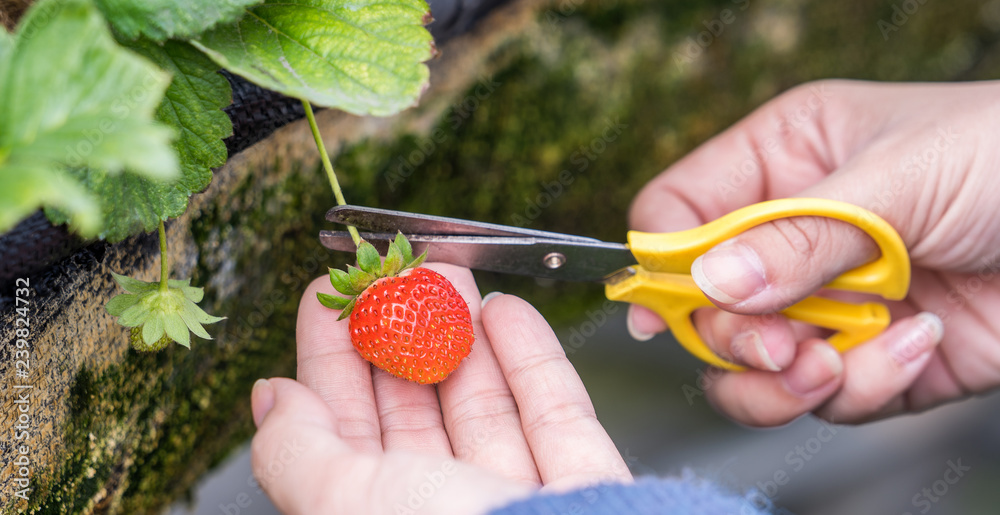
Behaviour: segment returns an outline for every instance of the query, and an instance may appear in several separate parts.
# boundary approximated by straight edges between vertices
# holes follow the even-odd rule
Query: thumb
[[[875,242],[861,229],[840,220],[820,217],[794,217],[774,221],[751,229],[713,248],[693,262],[691,272],[694,281],[713,302],[729,311],[742,314],[762,314],[781,310],[805,298],[841,274],[877,257],[879,252]]]
[[[330,492],[331,483],[337,483],[339,472],[332,464],[340,464],[349,469],[354,467],[356,476],[361,477],[371,473],[373,465],[357,459],[349,446],[336,435],[337,422],[335,415],[319,396],[293,379],[273,378],[269,380],[258,380],[251,395],[254,420],[258,428],[251,445],[254,476],[260,486],[283,513],[306,513],[321,506],[326,509],[334,496],[319,495],[318,492]],[[344,461],[358,462],[351,468]]]

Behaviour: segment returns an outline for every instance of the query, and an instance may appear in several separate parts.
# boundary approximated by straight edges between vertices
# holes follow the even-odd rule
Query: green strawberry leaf
[[[331,268],[329,270],[331,282],[335,289],[345,295],[349,295],[346,299],[317,292],[319,302],[329,308],[342,310],[338,321],[348,317],[355,305],[356,296],[376,280],[383,277],[397,277],[402,270],[419,266],[427,256],[426,251],[417,258],[406,263],[407,259],[412,256],[412,248],[406,237],[399,233],[394,241],[390,242],[386,258],[383,263],[377,250],[371,243],[361,240],[357,250],[357,260],[360,268],[348,265],[348,271]]]
[[[351,313],[356,303],[356,297],[355,299],[351,299],[349,303],[342,309],[341,313],[338,317],[338,321],[347,318]]]
[[[179,344],[190,349],[190,331],[179,313],[174,313],[167,316],[163,319],[164,323],[164,330],[167,336]]]
[[[236,21],[243,13],[246,6],[260,3],[261,0],[94,0],[97,5],[117,31],[127,39],[135,39],[141,35],[159,41],[174,37],[179,38],[187,38],[195,36],[220,23]]]
[[[191,278],[179,280],[168,280],[168,287],[180,290],[187,299],[195,303],[200,302],[204,296],[204,289],[200,287],[194,287],[190,286]]]
[[[141,281],[130,277],[111,272],[114,280],[125,290],[131,293],[141,293],[158,288],[158,283]]]
[[[219,72],[219,67],[188,43],[169,41],[161,45],[145,40],[129,43],[130,48],[146,57],[174,76],[155,114],[157,120],[176,129],[179,136],[172,145],[180,158],[181,172],[180,187],[193,192],[201,191],[210,183],[212,175],[210,169],[224,165],[228,155],[223,139],[231,135],[233,130],[230,118],[222,109],[228,106],[232,101],[230,84]]]
[[[395,276],[401,271],[406,263],[404,261],[402,252],[396,244],[393,241],[389,246],[382,268],[382,276]]]
[[[397,235],[394,241],[394,245],[400,252],[405,263],[409,263],[413,260],[412,251],[412,247],[407,238],[401,232],[397,232]]]
[[[101,217],[98,203],[84,187],[68,176],[61,170],[46,163],[31,164],[23,163],[4,163],[0,155],[0,182],[3,186],[0,190],[0,233],[14,226],[22,219],[43,205],[57,207],[71,215],[70,221],[79,232],[86,235],[94,235],[101,227]]]
[[[375,276],[379,276],[381,269],[381,261],[379,253],[372,244],[366,241],[362,240],[357,249],[357,259],[358,265],[363,271]]]
[[[317,292],[317,297],[320,303],[324,306],[331,309],[342,310],[354,299],[348,298],[340,297],[319,292]]]
[[[148,344],[155,342],[163,336],[165,331],[164,326],[164,318],[160,316],[151,316],[143,323],[142,330],[142,339]]]
[[[358,268],[348,265],[348,274],[352,290],[353,290],[355,295],[364,291],[377,277]]]
[[[135,305],[140,299],[139,295],[135,294],[119,294],[111,299],[105,306],[106,311],[113,316],[121,316],[125,310]]]
[[[424,64],[435,52],[431,35],[423,26],[430,18],[425,0],[352,0],[267,0],[264,4],[248,8],[240,21],[215,27],[192,42],[220,65],[263,87],[322,106],[338,108],[354,114],[390,115],[414,105],[428,83],[428,69]]]
[[[227,317],[217,317],[209,314],[193,303],[188,303],[187,306],[194,315],[197,322],[201,324],[212,324],[223,320]]]
[[[140,325],[149,316],[149,308],[146,304],[142,303],[141,298],[134,304],[128,308],[119,316],[118,321],[119,324],[125,327],[135,327]]]
[[[156,112],[156,119],[176,129],[179,136],[172,145],[180,158],[181,174],[179,180],[167,183],[156,181],[133,175],[113,175],[101,170],[91,169],[74,170],[69,172],[100,198],[102,212],[107,223],[99,236],[115,243],[136,233],[153,231],[161,220],[178,216],[186,210],[190,195],[203,190],[211,181],[213,168],[224,164],[228,155],[222,139],[232,134],[232,126],[228,117],[221,109],[231,103],[231,91],[228,81],[218,73],[218,66],[187,43],[170,41],[162,45],[143,39],[126,44],[173,74],[174,78]],[[51,209],[48,216],[56,223],[64,222],[64,215]]]
[[[87,237],[100,231],[100,214],[94,197],[87,194],[64,168],[89,166],[115,173],[123,169],[161,180],[176,177],[178,159],[168,145],[171,130],[152,121],[152,114],[168,84],[168,76],[150,63],[117,46],[99,12],[87,0],[40,0],[25,14],[12,41],[5,33],[0,42],[0,179],[4,185],[0,198],[0,233],[42,205],[63,209],[69,222]]]
[[[342,294],[350,296],[356,295],[360,292],[354,289],[353,288],[348,273],[340,269],[330,268],[329,272],[331,283],[336,290]]]
[[[11,35],[5,30],[0,31],[0,63],[4,60],[6,54],[13,46],[13,39]]]
[[[422,254],[410,262],[405,266],[405,269],[416,268],[420,266],[426,260],[428,253],[426,249]]]
[[[190,331],[201,338],[208,340],[212,339],[211,337],[198,320],[197,315],[188,309],[182,309],[179,313],[179,315]]]
[[[170,287],[179,288],[182,292],[185,297],[192,302],[197,303],[201,302],[204,296],[204,292],[203,288],[198,287],[182,286],[176,286],[170,283]]]

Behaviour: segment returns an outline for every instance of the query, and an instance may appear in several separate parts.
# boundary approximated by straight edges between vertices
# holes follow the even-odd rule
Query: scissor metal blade
[[[480,222],[459,219],[350,205],[335,206],[327,212],[326,219],[330,221],[352,226],[375,233],[385,232],[394,234],[398,231],[405,234],[444,235],[509,236],[587,242],[601,242],[593,238]]]
[[[526,237],[407,234],[415,255],[428,250],[428,261],[449,263],[473,269],[571,281],[591,281],[604,282],[617,272],[637,263],[625,244],[601,242],[597,240],[579,241]],[[326,247],[336,250],[353,252],[357,249],[348,233],[340,231],[321,231],[320,240]],[[395,238],[395,233],[382,232],[378,233],[361,233],[362,238],[371,243],[384,254],[390,241]]]

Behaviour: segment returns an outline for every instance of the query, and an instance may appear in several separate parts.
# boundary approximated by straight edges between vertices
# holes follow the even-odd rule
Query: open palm
[[[480,513],[541,489],[562,491],[605,480],[626,481],[632,478],[615,446],[597,420],[588,394],[547,323],[525,302],[508,294],[492,298],[481,311],[479,294],[470,271],[446,265],[427,265],[449,278],[469,304],[476,338],[470,355],[448,379],[436,386],[411,383],[374,368],[359,355],[350,342],[346,321],[337,321],[338,312],[322,307],[316,299],[316,292],[334,293],[327,277],[315,280],[306,291],[299,309],[297,328],[298,380],[273,379],[253,390],[254,419],[259,428],[252,446],[255,475],[277,506],[287,513],[437,513]]]

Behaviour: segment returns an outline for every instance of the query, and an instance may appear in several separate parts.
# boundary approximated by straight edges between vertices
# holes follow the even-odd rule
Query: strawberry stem
[[[161,274],[159,288],[161,292],[168,292],[168,279],[169,273],[165,227],[164,221],[160,219],[158,228],[159,238],[159,242],[161,257]]]
[[[311,105],[307,100],[301,99],[310,127],[322,160],[323,166],[333,190],[338,205],[346,205],[346,201],[344,197],[334,170],[324,145]],[[346,226],[349,232],[355,245],[360,245],[361,239],[355,226]]]

